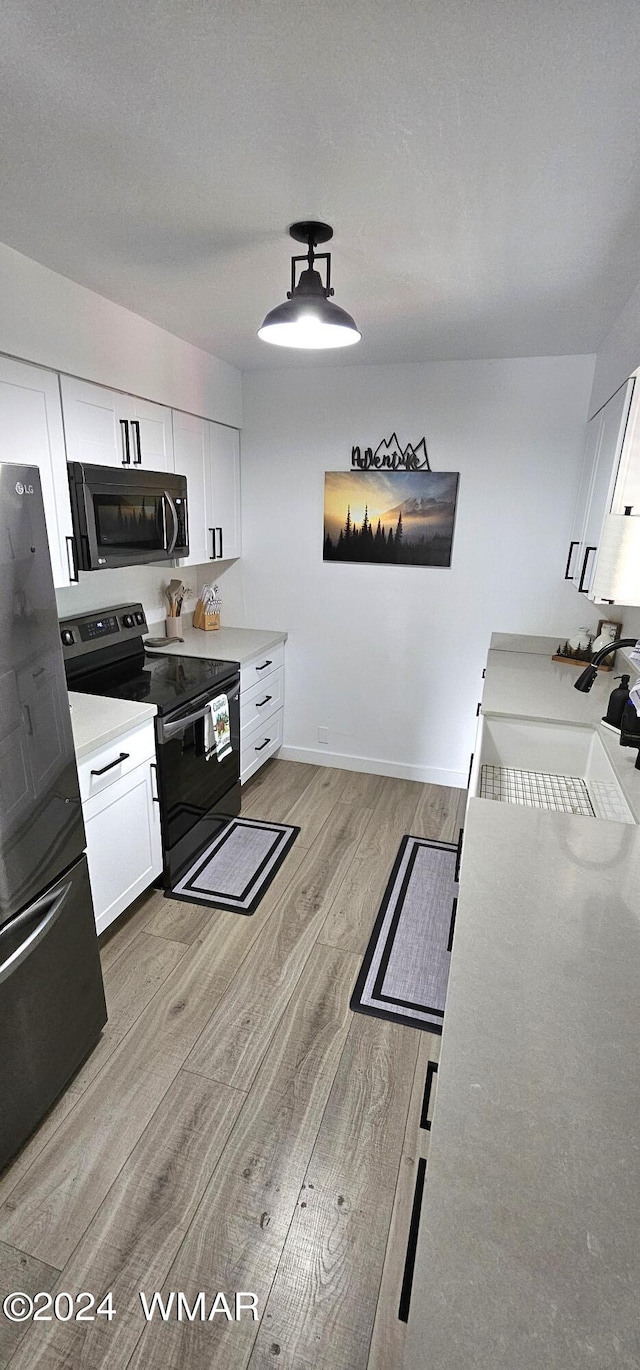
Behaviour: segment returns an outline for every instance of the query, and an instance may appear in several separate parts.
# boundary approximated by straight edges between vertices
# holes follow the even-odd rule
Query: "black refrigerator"
[[[96,1042],[106,1021],[106,1009],[85,849],[85,839],[72,730],[38,468],[0,463],[0,1168],[34,1129]]]

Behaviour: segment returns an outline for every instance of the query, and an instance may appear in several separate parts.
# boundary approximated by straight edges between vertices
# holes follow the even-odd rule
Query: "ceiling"
[[[254,336],[265,312],[284,298],[289,281],[289,222],[315,216],[334,225],[333,268],[336,302],[353,313],[364,335],[362,343],[339,356],[346,362],[398,362],[595,351],[640,278],[640,61],[640,6],[633,0],[273,0],[4,0],[0,14],[1,241],[243,368],[336,361],[337,353],[310,357],[267,346]]]

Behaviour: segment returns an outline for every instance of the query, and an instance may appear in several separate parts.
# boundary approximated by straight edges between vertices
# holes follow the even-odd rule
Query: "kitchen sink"
[[[487,716],[481,718],[470,782],[470,792],[472,796],[626,823],[635,822],[600,737],[594,727],[565,725],[533,720]]]

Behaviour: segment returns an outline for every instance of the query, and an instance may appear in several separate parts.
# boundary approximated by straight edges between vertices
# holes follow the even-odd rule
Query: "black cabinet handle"
[[[122,763],[124,760],[129,759],[130,754],[121,752],[119,756],[102,768],[98,769],[92,769],[90,773],[93,776],[100,776]]]
[[[588,545],[585,550],[580,579],[578,589],[580,593],[587,593],[587,589],[584,584],[588,560],[590,553],[597,551],[596,546]]]
[[[468,771],[467,784],[466,788],[468,789],[470,784],[471,776],[473,766],[474,756],[473,751],[470,756],[469,769]]]
[[[123,465],[131,465],[131,454],[129,428],[128,421],[125,419],[121,419],[120,422],[122,433],[123,459],[122,462]]]
[[[271,740],[272,739],[268,738],[259,746],[257,746],[254,748],[257,752],[262,750],[268,745]]]
[[[266,660],[263,665],[255,668],[258,672],[262,671],[272,664],[273,664],[271,660]]]
[[[66,543],[69,577],[70,581],[77,584],[79,579],[75,551],[75,537],[67,535],[65,539]]]
[[[223,557],[223,530],[220,526],[216,529],[219,534],[220,543],[219,558],[222,559]]]
[[[480,714],[481,708],[481,702],[478,702],[476,710],[476,716],[477,718]]]
[[[428,1117],[433,1080],[438,1070],[438,1063],[434,1061],[430,1060],[427,1067],[420,1122],[420,1128],[427,1131],[431,1130],[431,1122]]]
[[[272,700],[272,696],[267,695],[263,701],[256,703],[255,707],[260,708],[264,706]]]
[[[453,944],[453,940],[455,928],[455,924],[457,909],[457,897],[454,897],[453,901],[449,932],[447,947],[447,951],[451,953]]]
[[[212,526],[208,529],[212,536],[212,553],[209,559],[214,561],[216,558],[216,531]]]
[[[157,763],[150,763],[150,771],[154,774],[155,778],[156,786],[156,793],[153,793],[153,785],[152,788],[152,798],[153,802],[159,804],[160,802],[159,797],[157,792],[158,788],[157,771]]]
[[[462,852],[462,847],[464,828],[461,826],[459,833],[456,855],[456,859],[454,877],[454,883],[457,883],[459,879],[460,868]]]
[[[564,578],[567,580],[572,579],[572,573],[570,569],[573,553],[573,549],[579,545],[577,540],[572,540],[569,545],[569,550],[566,565]]]
[[[137,420],[131,420],[131,428],[133,429],[135,442],[135,453],[133,461],[133,465],[142,465],[141,435],[140,430],[140,422]]]

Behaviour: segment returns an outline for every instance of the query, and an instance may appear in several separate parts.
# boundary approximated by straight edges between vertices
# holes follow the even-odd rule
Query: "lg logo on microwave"
[[[16,493],[20,496],[25,494],[32,495],[34,494],[34,489],[32,485],[27,485],[25,486],[22,482],[18,481],[15,486]]]

